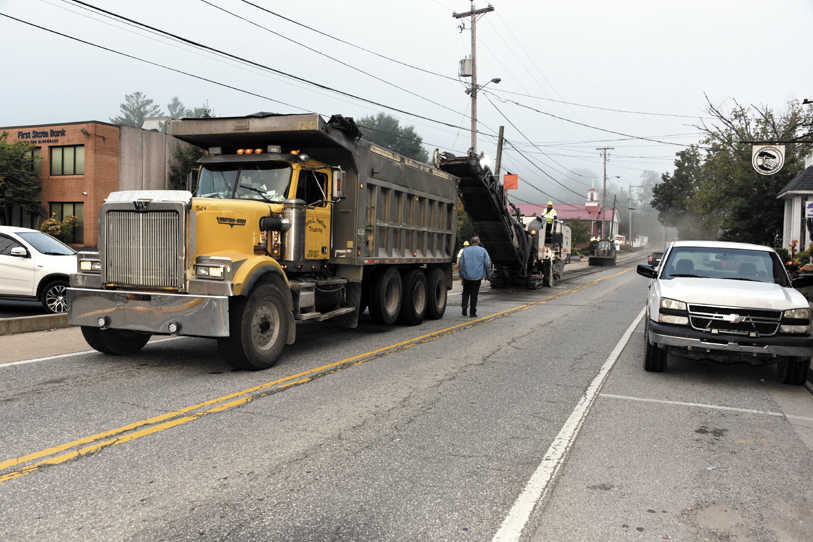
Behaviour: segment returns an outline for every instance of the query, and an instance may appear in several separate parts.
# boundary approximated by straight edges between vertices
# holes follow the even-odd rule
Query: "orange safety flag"
[[[518,189],[518,174],[511,174],[509,175],[504,175],[504,189],[508,190],[509,189]]]

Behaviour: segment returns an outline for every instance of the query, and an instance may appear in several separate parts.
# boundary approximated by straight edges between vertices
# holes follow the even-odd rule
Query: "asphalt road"
[[[254,373],[231,371],[219,358],[212,340],[183,338],[153,341],[137,355],[116,358],[85,351],[74,329],[0,337],[0,502],[0,540],[653,540],[808,540],[813,528],[813,396],[808,388],[780,386],[773,367],[723,366],[670,359],[667,373],[652,374],[642,371],[642,312],[647,281],[623,265],[582,275],[549,289],[483,291],[476,319],[459,316],[459,295],[452,295],[445,318],[415,327],[372,325],[366,317],[355,331],[317,323],[299,324],[297,340],[273,369]]]

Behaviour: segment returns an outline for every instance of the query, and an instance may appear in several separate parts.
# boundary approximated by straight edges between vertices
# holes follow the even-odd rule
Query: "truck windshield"
[[[772,251],[707,247],[676,247],[669,253],[667,262],[663,267],[662,279],[669,279],[681,277],[708,278],[773,283],[788,287],[788,279],[780,258]]]
[[[271,202],[281,202],[286,198],[292,176],[292,169],[290,164],[277,162],[267,162],[263,163],[219,164],[205,164],[201,170],[197,192],[197,197],[229,198],[247,199]]]

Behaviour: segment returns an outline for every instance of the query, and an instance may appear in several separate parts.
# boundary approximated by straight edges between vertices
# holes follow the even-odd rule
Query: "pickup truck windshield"
[[[292,169],[290,164],[278,162],[267,162],[263,163],[211,164],[204,165],[201,170],[196,197],[231,198],[256,200],[279,203],[287,199],[287,194],[292,176]]]
[[[669,254],[660,279],[670,279],[680,277],[707,278],[773,283],[789,287],[788,277],[778,256],[772,251],[765,251],[741,249],[724,249],[713,247],[675,247]]]

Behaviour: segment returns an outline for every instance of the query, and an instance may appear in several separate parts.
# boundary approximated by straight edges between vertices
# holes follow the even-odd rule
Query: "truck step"
[[[345,307],[329,312],[325,313],[313,312],[301,314],[300,317],[301,320],[309,320],[322,321],[341,315],[349,313],[354,311],[356,309],[353,307]]]

